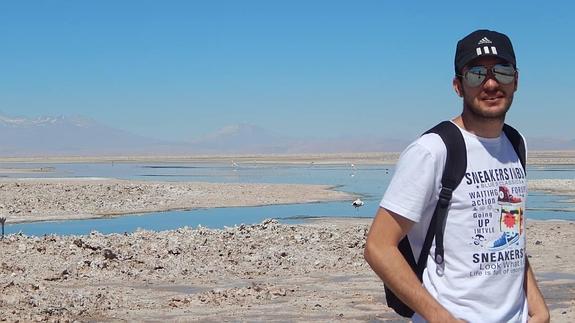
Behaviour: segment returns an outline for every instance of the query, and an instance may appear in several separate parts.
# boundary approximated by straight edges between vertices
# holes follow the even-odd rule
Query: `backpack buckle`
[[[453,192],[453,190],[449,188],[445,187],[443,187],[440,192],[439,194],[439,198],[438,202],[441,207],[446,208],[447,208],[451,200]]]

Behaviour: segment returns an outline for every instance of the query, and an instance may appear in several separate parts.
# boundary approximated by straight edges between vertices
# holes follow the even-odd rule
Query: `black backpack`
[[[431,245],[434,238],[436,242],[436,251],[434,257],[435,263],[442,264],[444,259],[443,237],[445,225],[447,217],[447,211],[451,200],[452,194],[464,177],[467,166],[467,156],[465,142],[462,134],[456,125],[449,121],[445,121],[440,123],[425,133],[435,133],[439,135],[445,143],[447,150],[447,157],[441,181],[442,187],[422,248],[418,261],[416,263],[407,235],[401,240],[398,246],[399,250],[421,282],[424,269],[425,269]],[[522,137],[515,129],[508,125],[504,124],[503,130],[513,147],[519,158],[524,170],[525,170],[525,145]],[[400,315],[406,317],[413,317],[414,311],[405,304],[384,284],[387,305]]]

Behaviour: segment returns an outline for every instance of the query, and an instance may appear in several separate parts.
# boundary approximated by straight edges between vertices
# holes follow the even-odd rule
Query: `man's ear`
[[[517,71],[515,77],[515,81],[514,92],[517,91],[518,87],[518,81],[519,75],[519,71]]]
[[[463,97],[462,83],[460,78],[456,76],[455,75],[452,82],[454,90],[457,94],[459,97]],[[517,82],[516,83],[517,85]]]

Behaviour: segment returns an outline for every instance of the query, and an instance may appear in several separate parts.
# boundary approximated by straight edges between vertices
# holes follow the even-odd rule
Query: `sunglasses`
[[[497,64],[491,67],[481,66],[475,66],[471,67],[462,75],[459,74],[457,75],[463,77],[468,85],[472,87],[476,87],[480,85],[485,81],[490,71],[494,77],[499,83],[507,85],[513,82],[515,78],[517,70],[510,64]]]

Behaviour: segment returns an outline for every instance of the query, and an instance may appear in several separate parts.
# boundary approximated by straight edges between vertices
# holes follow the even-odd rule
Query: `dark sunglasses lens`
[[[513,82],[515,78],[516,72],[515,68],[511,65],[507,64],[497,64],[491,68],[492,73],[496,80],[502,84],[509,84]],[[481,85],[484,81],[487,76],[488,72],[487,68],[483,66],[476,66],[470,68],[464,75],[465,80],[469,86],[474,87]]]
[[[503,84],[509,84],[513,81],[515,77],[516,71],[514,67],[510,65],[495,65],[493,68],[493,73],[496,79]]]
[[[474,87],[479,86],[485,80],[487,73],[487,69],[481,66],[471,67],[468,71],[465,72],[464,77],[465,80],[469,86]]]

